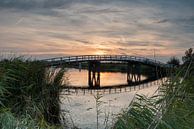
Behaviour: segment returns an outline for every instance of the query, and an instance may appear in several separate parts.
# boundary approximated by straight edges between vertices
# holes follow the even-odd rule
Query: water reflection
[[[70,115],[69,119],[70,122],[69,126],[74,125],[82,129],[95,129],[96,127],[96,105],[95,101],[96,101],[93,94],[88,94],[84,95],[80,94],[74,94],[64,95],[62,92],[61,98],[61,102],[62,102],[61,106],[61,110]],[[158,85],[153,85],[153,86],[137,91],[126,92],[114,94],[103,94],[103,97],[99,100],[103,102],[103,103],[100,107],[102,113],[99,116],[99,129],[104,129],[106,125],[104,123],[106,117],[105,114],[109,112],[109,119],[107,124],[109,128],[111,128],[118,113],[121,113],[123,109],[127,108],[129,104],[130,104],[136,93],[145,95],[150,96],[154,94],[158,87]]]
[[[88,70],[83,70],[79,71],[79,69],[69,68],[68,68],[66,73],[65,74],[65,78],[68,79],[68,85],[72,86],[87,87],[88,87]],[[127,84],[127,75],[126,73],[116,72],[101,72],[100,75],[100,80],[101,86],[105,86],[118,85],[122,85],[120,84],[124,85]],[[141,76],[142,80],[145,80],[146,78],[145,76]]]
[[[67,117],[68,115],[67,120],[69,120],[69,128],[73,125],[77,126],[78,128],[85,129],[92,129],[96,128],[96,101],[94,95],[94,94],[77,94],[72,93],[70,94],[66,94],[66,90],[64,89],[61,94],[60,101],[61,99],[61,111],[66,113]],[[112,128],[112,126],[118,113],[122,112],[123,109],[127,108],[129,104],[130,104],[136,93],[141,94],[148,96],[152,96],[153,94],[157,94],[156,90],[157,90],[159,85],[156,83],[151,83],[154,84],[149,86],[151,87],[147,87],[143,89],[139,88],[138,91],[132,90],[129,91],[131,92],[125,92],[110,94],[101,94],[104,96],[99,100],[103,102],[101,106],[100,107],[102,113],[99,116],[99,129],[104,129],[105,127]],[[78,69],[74,69],[72,68],[67,70],[66,74],[65,72],[65,77],[67,77],[70,84],[68,85],[75,86],[79,86],[77,87],[83,86],[87,87],[88,83],[88,71],[83,69],[80,73]],[[127,83],[127,75],[126,73],[114,72],[116,73],[108,72],[105,72],[101,73],[101,85],[106,86],[113,85],[117,85]],[[109,114],[107,125],[104,124],[104,123],[106,116],[105,114]],[[146,78],[142,76],[142,79],[146,79]],[[140,85],[135,86],[140,87]],[[132,87],[127,87],[130,88]]]

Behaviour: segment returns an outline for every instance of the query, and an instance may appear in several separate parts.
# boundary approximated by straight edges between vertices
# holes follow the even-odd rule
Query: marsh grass
[[[49,128],[60,128],[60,115],[59,96],[61,88],[64,84],[62,84],[62,80],[64,75],[64,69],[57,70],[59,71],[53,70],[48,70],[43,62],[27,60],[22,58],[13,58],[8,60],[2,60],[0,63],[0,128],[4,129],[27,128],[40,128],[44,129]]]
[[[117,121],[114,126],[115,129],[190,129],[194,128],[194,112],[193,108],[194,104],[194,75],[192,74],[194,69],[194,64],[193,66],[192,60],[189,64],[185,65],[184,65],[178,69],[177,69],[176,73],[172,74],[164,84],[160,86],[158,90],[158,94],[151,97],[141,96],[143,95],[137,95],[133,103],[131,103],[127,109],[118,115],[117,120]]]
[[[101,106],[103,103],[103,101],[101,101],[101,98],[104,96],[97,91],[97,94],[93,97],[95,98],[96,110],[96,128],[99,129],[99,116],[103,113],[100,108],[101,108]]]

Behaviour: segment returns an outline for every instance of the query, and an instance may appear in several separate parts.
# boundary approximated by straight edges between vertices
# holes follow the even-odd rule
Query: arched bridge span
[[[164,73],[165,69],[169,68],[169,66],[159,61],[143,57],[134,56],[122,55],[83,55],[79,56],[71,56],[59,57],[41,60],[47,63],[47,66],[60,66],[64,64],[71,63],[84,62],[88,62],[88,86],[91,88],[100,88],[100,65],[102,61],[112,62],[116,61],[117,62],[127,62],[127,72],[126,70],[127,76],[127,81],[129,85],[140,82],[141,80],[141,65],[147,65],[151,67],[155,67],[155,77],[157,78],[160,76],[156,73],[160,72]],[[161,75],[164,76],[166,75]]]
[[[48,64],[48,65],[52,66],[56,66],[67,63],[81,62],[96,61],[114,61],[129,62],[133,62],[140,63],[146,65],[161,67],[163,67],[165,68],[169,66],[163,63],[162,62],[147,58],[143,57],[134,56],[124,55],[81,55],[79,56],[68,56],[52,58],[42,60],[42,61],[46,61]]]

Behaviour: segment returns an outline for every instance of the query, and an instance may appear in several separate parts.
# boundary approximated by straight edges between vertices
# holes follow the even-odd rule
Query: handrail
[[[77,56],[70,56],[58,57],[46,59],[40,60],[43,61],[49,62],[49,63],[62,61],[67,63],[70,62],[88,61],[92,60],[107,61],[115,61],[113,60],[122,61],[133,61],[149,64],[163,66],[163,67],[166,66],[167,68],[166,64],[162,63],[163,62],[158,61],[148,58],[135,56],[123,55],[81,55]]]

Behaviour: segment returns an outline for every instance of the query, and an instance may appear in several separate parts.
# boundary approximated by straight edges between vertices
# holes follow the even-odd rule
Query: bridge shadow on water
[[[105,94],[111,94],[127,92],[136,91],[147,88],[152,86],[156,86],[161,85],[166,81],[166,77],[158,79],[154,78],[152,78],[146,79],[140,82],[133,82],[129,84],[124,84],[108,86],[94,87],[85,87],[69,86],[63,87],[62,95],[79,94],[85,95],[88,94],[98,94],[96,93]]]
[[[127,91],[127,89],[132,89],[132,88],[136,89],[136,87],[143,88],[147,86],[153,85],[153,82],[158,83],[160,79],[161,81],[167,74],[167,73],[169,66],[159,61],[154,60],[143,57],[130,56],[126,55],[84,55],[80,56],[77,56],[61,57],[42,60],[46,65],[48,67],[63,67],[63,65],[67,65],[67,64],[71,65],[74,64],[79,63],[79,69],[81,69],[81,63],[87,63],[88,75],[88,86],[85,87],[69,86],[64,87],[64,91],[67,91],[67,94],[71,93],[77,93],[81,91],[85,94],[87,90],[90,94],[91,92],[96,91],[102,91],[104,92],[108,90],[108,93],[111,93],[112,90],[116,91],[119,89],[120,92],[125,91]],[[101,86],[100,75],[102,69],[101,65],[104,64],[110,63],[115,62],[115,66],[119,67],[118,63],[126,64],[125,72],[127,73],[127,84],[116,85],[108,86]],[[146,80],[142,80],[141,75],[145,72],[143,66],[145,66],[149,67],[149,74],[152,73],[153,75],[149,77]]]

